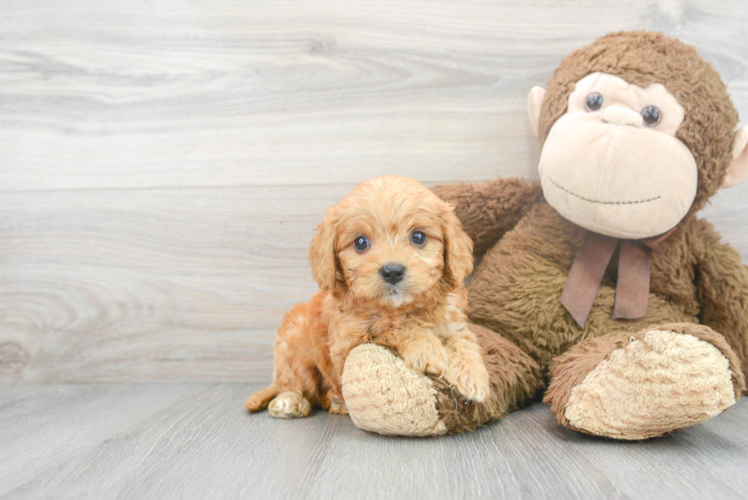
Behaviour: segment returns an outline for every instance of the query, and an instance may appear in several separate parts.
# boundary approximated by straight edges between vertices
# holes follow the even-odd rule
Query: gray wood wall
[[[564,55],[610,31],[639,29],[662,30],[696,46],[722,74],[742,115],[748,118],[748,3],[744,0],[578,0],[436,0],[202,1],[186,0],[98,1],[4,0],[0,4],[0,382],[216,381],[265,381],[270,379],[274,331],[288,306],[307,299],[316,289],[306,261],[306,247],[325,210],[362,179],[383,174],[407,174],[427,184],[508,176],[536,177],[538,149],[526,116],[526,94],[533,85],[543,85]],[[748,186],[721,193],[705,213],[748,260]]]

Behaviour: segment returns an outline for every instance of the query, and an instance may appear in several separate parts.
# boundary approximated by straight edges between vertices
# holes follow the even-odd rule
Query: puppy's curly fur
[[[274,384],[250,397],[245,404],[249,412],[268,408],[272,416],[281,418],[306,417],[315,403],[334,413],[347,413],[341,390],[341,378],[346,357],[353,348],[363,343],[372,342],[397,350],[407,365],[418,372],[442,376],[467,399],[482,402],[489,392],[489,379],[475,336],[468,330],[465,312],[467,293],[462,281],[473,269],[472,242],[463,230],[451,207],[413,179],[387,175],[363,182],[341,201],[329,209],[310,246],[309,257],[314,277],[321,289],[309,302],[295,306],[284,318],[275,345]],[[397,278],[387,275],[390,269],[396,269]]]

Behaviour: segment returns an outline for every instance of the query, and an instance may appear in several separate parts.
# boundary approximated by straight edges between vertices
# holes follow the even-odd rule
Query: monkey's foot
[[[563,409],[556,398],[563,397],[558,388],[570,379],[563,374],[565,361],[579,369],[586,354],[605,344],[604,337],[591,345],[580,344],[579,357],[563,355],[558,360],[545,401],[551,403],[560,421],[570,428],[594,435],[627,440],[639,440],[672,433],[702,422],[723,412],[735,403],[737,394],[741,394],[743,383],[742,375],[736,366],[737,359],[722,337],[703,326],[689,325],[686,330],[694,328],[707,329],[706,334],[698,336],[663,327],[651,328],[637,334],[620,335],[607,356],[599,363],[591,365],[583,379],[575,384],[567,385],[565,402]]]
[[[363,344],[352,350],[346,360],[342,379],[343,383],[343,395],[351,418],[356,426],[364,430],[391,435],[422,436],[443,434],[447,432],[447,427],[440,419],[436,406],[436,390],[431,379],[407,367],[403,360],[384,347],[372,344]]]

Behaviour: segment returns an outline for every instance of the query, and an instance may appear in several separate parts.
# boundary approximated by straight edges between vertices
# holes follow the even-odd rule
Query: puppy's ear
[[[320,225],[316,227],[315,234],[309,247],[308,258],[311,265],[314,278],[322,290],[330,292],[341,289],[344,285],[344,277],[339,265],[336,248],[337,233],[336,226],[333,215],[329,209],[326,217]]]
[[[464,280],[473,270],[473,243],[469,236],[462,229],[461,222],[454,214],[451,206],[445,203],[442,216],[442,229],[444,241],[444,279],[453,288],[461,285]]]

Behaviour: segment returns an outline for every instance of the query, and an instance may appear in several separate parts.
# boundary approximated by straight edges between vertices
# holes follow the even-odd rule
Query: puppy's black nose
[[[388,264],[380,268],[380,274],[385,281],[393,285],[397,284],[403,279],[405,272],[405,267],[401,265],[397,264]]]

